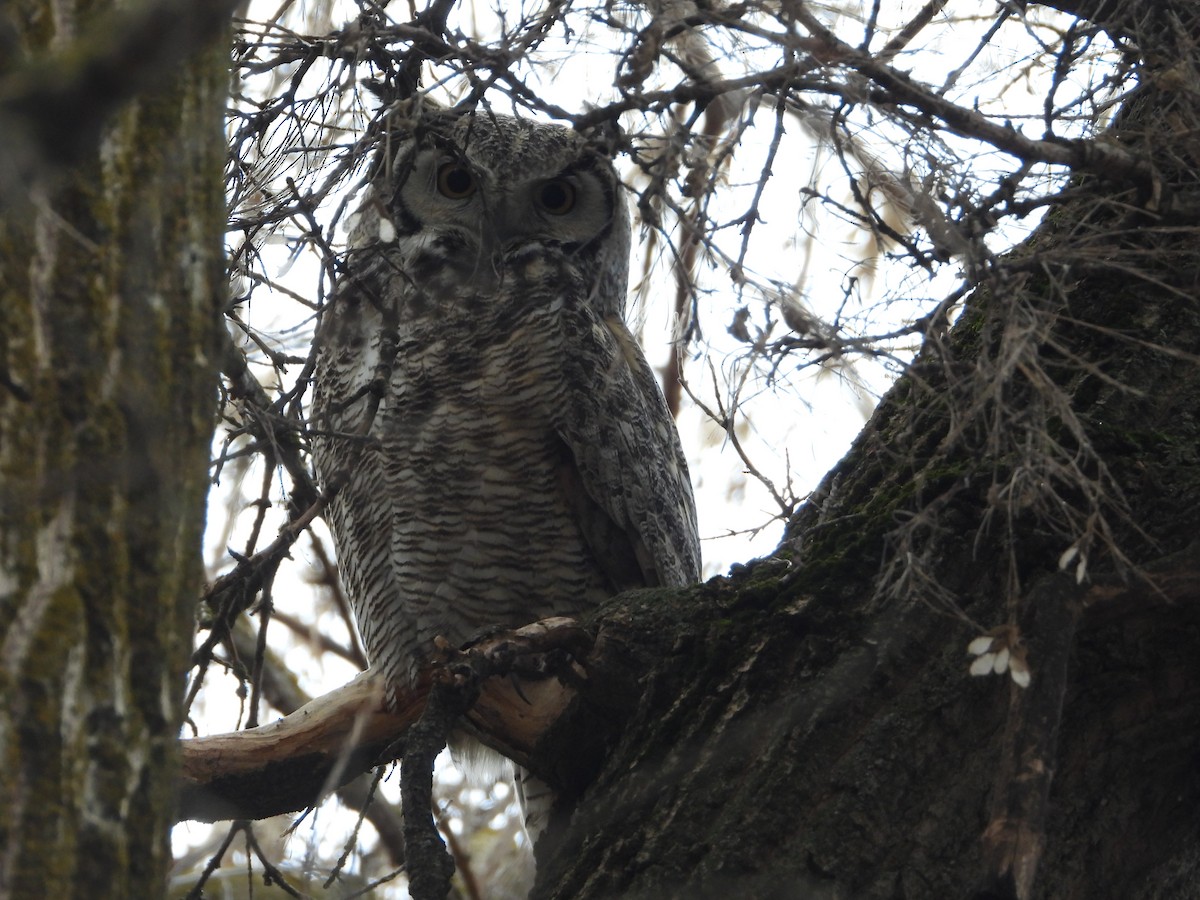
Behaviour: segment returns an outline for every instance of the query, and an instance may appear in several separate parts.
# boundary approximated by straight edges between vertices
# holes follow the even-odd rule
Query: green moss
[[[16,716],[17,743],[8,749],[10,777],[21,782],[22,794],[30,799],[9,826],[20,836],[22,849],[13,876],[14,896],[57,896],[67,894],[73,855],[72,831],[61,826],[79,817],[74,805],[82,795],[81,768],[75,761],[87,751],[81,742],[66,743],[81,723],[73,719],[75,712],[65,706],[75,696],[65,683],[70,674],[66,662],[81,657],[83,642],[81,601],[73,587],[66,585],[44,599],[41,615],[24,623],[32,629],[20,674],[13,686],[20,692],[6,704]]]

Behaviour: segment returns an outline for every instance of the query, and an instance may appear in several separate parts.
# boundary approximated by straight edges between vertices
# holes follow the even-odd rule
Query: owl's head
[[[351,241],[353,247],[384,250],[393,245],[397,263],[416,285],[442,298],[492,295],[503,285],[510,290],[563,279],[579,280],[605,313],[622,311],[629,254],[629,219],[621,185],[608,154],[591,141],[569,128],[480,111],[469,113],[437,110],[425,113],[394,151],[387,152]]]

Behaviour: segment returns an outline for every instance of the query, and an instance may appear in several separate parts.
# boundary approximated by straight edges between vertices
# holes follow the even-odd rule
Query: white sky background
[[[702,345],[686,359],[685,375],[706,404],[729,403],[732,384],[741,382],[739,436],[752,463],[780,489],[802,499],[844,453],[898,370],[896,361],[855,361],[850,368],[795,371],[791,361],[772,373],[744,358],[748,347],[726,332],[738,306],[751,308],[750,326],[765,324],[759,288],[734,286],[726,266],[700,265]],[[820,317],[836,316],[864,333],[881,332],[922,315],[957,286],[957,266],[943,265],[935,278],[902,262],[873,257],[868,234],[801,196],[807,185],[849,198],[846,172],[795,120],[789,120],[745,263],[752,283],[795,298]],[[981,13],[977,3],[951,2],[940,19],[953,27],[930,26],[893,65],[927,83],[940,86],[959,66],[970,65],[947,97],[1008,118],[1038,138],[1048,71],[1029,62],[1053,33],[1011,22],[977,59],[968,59],[995,17],[991,5]],[[719,429],[689,402],[677,421],[696,486],[706,577],[725,572],[731,564],[771,553],[784,528],[770,492],[750,475]],[[571,110],[612,99],[613,64],[608,29],[593,23],[564,44],[561,29],[554,29],[535,55],[540,67],[523,73],[542,98]],[[257,498],[263,474],[256,462],[241,480],[228,468],[211,498],[206,557],[212,576],[233,567],[225,548],[241,549],[255,511],[243,505]],[[735,221],[749,206],[775,124],[774,110],[764,105],[734,155],[712,216],[715,221]],[[651,362],[661,366],[670,350],[674,287],[665,257],[631,303],[631,324],[640,329]],[[288,297],[259,289],[241,313],[249,325],[302,356],[311,337],[310,313]],[[968,172],[922,173],[902,152],[905,136],[880,128],[862,133],[862,141],[887,169],[929,179],[953,194],[957,181],[1011,169],[1012,160],[995,153],[975,156]],[[300,538],[275,584],[276,607],[308,619],[318,605],[306,580],[318,570],[307,538]],[[356,674],[348,663],[296,640],[283,647],[285,660],[313,696],[333,689]],[[292,260],[282,240],[263,254],[263,274],[299,295],[314,301],[321,271],[313,253],[304,251]],[[322,860],[335,859],[353,822],[328,805],[317,813],[321,828],[302,826],[285,850],[294,860],[314,852]],[[242,716],[232,680],[211,671],[193,716],[204,733],[233,730]],[[358,13],[354,6],[335,2],[328,16],[297,3],[286,22],[298,31],[316,35]],[[735,76],[752,67],[770,67],[752,46],[724,46],[723,75]],[[846,3],[861,16],[826,17],[842,39],[858,45],[867,4]],[[449,24],[485,39],[496,34],[496,19],[483,9],[474,24],[461,9]],[[886,2],[881,30],[906,22],[924,2]],[[281,475],[273,475],[277,503],[263,528],[267,541],[285,520]],[[736,260],[743,244],[738,228],[728,228],[715,237],[721,251]],[[992,236],[993,249],[1008,247],[1037,222],[1031,220]],[[185,824],[176,830],[177,849],[202,841],[208,828]],[[338,617],[325,611],[316,625],[338,641],[350,642]],[[268,19],[279,9],[276,0],[253,0],[248,19]],[[642,269],[641,248],[634,246],[631,283]],[[489,95],[497,112],[510,112],[499,92]],[[901,360],[916,347],[910,342],[893,348]],[[632,116],[623,126],[639,131],[648,125]],[[407,20],[407,4],[394,4],[396,17]],[[270,368],[257,368],[270,393]],[[310,12],[318,21],[304,27],[298,23]],[[242,507],[231,522],[225,510]]]

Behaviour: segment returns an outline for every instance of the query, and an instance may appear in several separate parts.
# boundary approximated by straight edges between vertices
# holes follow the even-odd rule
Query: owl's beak
[[[545,236],[530,229],[527,221],[510,204],[504,204],[490,211],[488,224],[477,236],[478,255],[472,277],[474,284],[481,292],[494,290],[502,284],[510,273],[522,269],[545,251]],[[499,234],[505,236],[503,240],[498,239]]]

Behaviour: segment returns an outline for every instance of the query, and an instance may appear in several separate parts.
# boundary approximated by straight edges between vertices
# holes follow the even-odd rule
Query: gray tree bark
[[[0,13],[5,49],[0,67],[0,472],[0,898],[161,896],[168,865],[183,677],[189,657],[214,410],[219,315],[224,295],[223,114],[227,75],[224,46],[171,45],[171,33],[156,32],[163,43],[121,63],[122,42],[142,20],[112,19],[114,4],[37,2]],[[170,58],[170,74],[147,80],[145,61]]]

